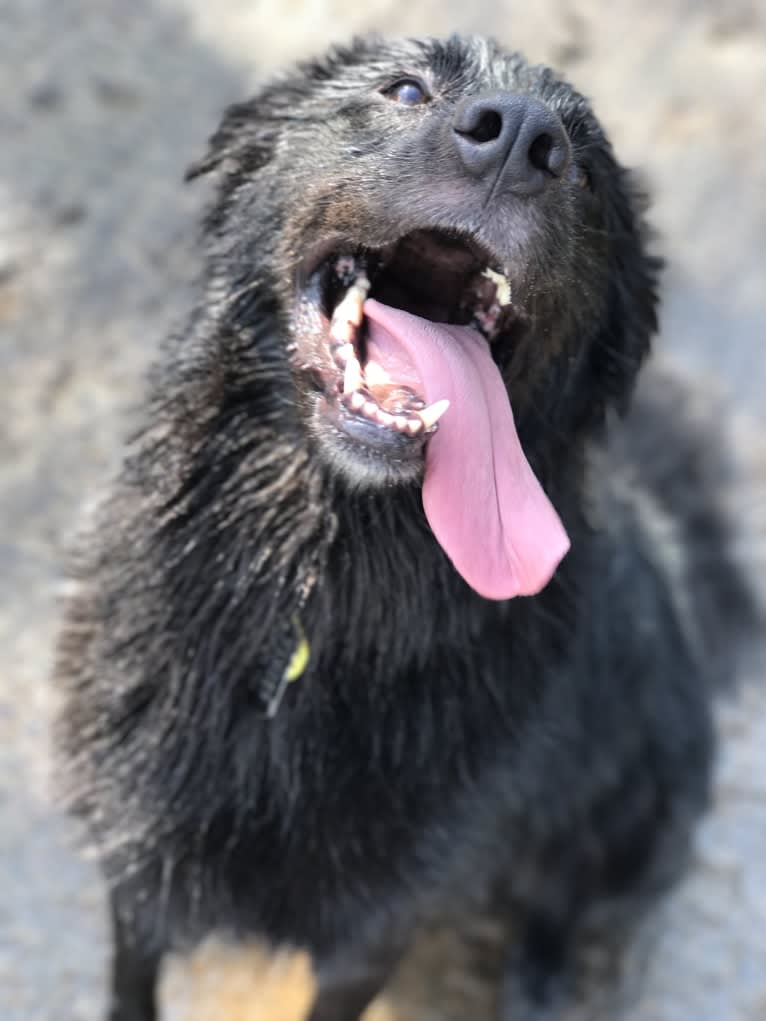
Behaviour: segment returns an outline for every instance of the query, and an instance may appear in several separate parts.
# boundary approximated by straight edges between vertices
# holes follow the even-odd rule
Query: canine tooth
[[[351,355],[346,362],[344,376],[344,384],[343,386],[344,394],[348,394],[358,390],[362,386],[363,381],[360,363],[354,355],[353,350]]]
[[[355,360],[355,350],[352,343],[346,343],[338,346],[334,352],[335,358],[340,364],[345,366],[353,357]]]
[[[330,326],[329,334],[331,339],[344,346],[351,346],[356,333],[356,328],[353,323],[345,320],[336,320],[334,316]]]
[[[505,275],[496,272],[489,268],[487,268],[483,271],[482,275],[494,284],[496,288],[495,300],[501,307],[505,307],[511,303],[511,290],[510,283]]]
[[[351,323],[346,320],[336,320],[334,316],[330,327],[330,337],[338,344],[353,344],[353,340],[356,335],[356,327]]]
[[[355,391],[349,395],[349,403],[352,410],[357,411],[361,410],[367,402],[363,394],[358,391]]]
[[[450,406],[450,402],[446,399],[442,399],[425,408],[417,413],[419,418],[426,430],[432,429]]]
[[[390,381],[390,377],[384,368],[378,363],[373,360],[369,360],[366,364],[364,370],[365,379],[368,385],[372,386],[379,385],[387,385]]]
[[[365,298],[371,285],[365,271],[361,271],[357,276],[352,287],[358,289]]]
[[[363,305],[370,287],[369,280],[363,275],[359,275],[334,310],[332,318],[334,327],[336,321],[350,323],[357,328],[363,320]]]

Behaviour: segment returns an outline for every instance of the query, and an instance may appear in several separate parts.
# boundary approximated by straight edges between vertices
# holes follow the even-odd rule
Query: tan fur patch
[[[238,946],[213,938],[187,958],[172,957],[164,969],[161,987],[162,1021],[304,1021],[316,992],[316,981],[308,955],[299,952],[270,955],[256,945]],[[496,992],[505,958],[510,933],[502,926],[483,918],[464,919],[460,925],[446,924],[421,931],[384,992],[365,1012],[363,1021],[463,1021],[467,1018],[487,1019],[496,1015]]]
[[[299,952],[270,955],[257,946],[236,947],[219,940],[210,940],[187,958],[171,958],[164,970],[161,986],[162,1021],[304,1021],[315,995],[316,983],[308,955]],[[406,1021],[393,1013],[384,1002],[373,1005],[365,1014],[365,1021]]]
[[[210,940],[186,959],[173,958],[165,969],[162,984],[163,1021],[304,1021],[315,992],[315,982],[308,955],[284,953],[271,957],[255,946],[235,947],[218,940]]]

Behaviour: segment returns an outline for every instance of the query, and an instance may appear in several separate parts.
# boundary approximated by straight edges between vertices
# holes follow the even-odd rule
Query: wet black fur
[[[682,857],[692,822],[707,802],[711,753],[710,690],[728,666],[728,625],[747,603],[698,453],[670,412],[675,399],[641,403],[623,428],[611,409],[624,411],[655,326],[656,261],[646,254],[641,204],[585,101],[553,75],[479,40],[362,42],[289,72],[228,113],[196,173],[216,171],[219,191],[206,222],[207,274],[187,330],[170,342],[153,376],[144,425],[81,553],[78,591],[69,604],[57,669],[68,697],[59,732],[72,808],[86,819],[101,856],[116,910],[115,1021],[150,1021],[157,959],[169,946],[192,943],[214,927],[309,948],[318,963],[321,991],[315,1019],[352,1020],[386,975],[416,920],[491,895],[515,906],[527,934],[521,985],[530,1001],[549,995],[538,974],[561,969],[587,908],[604,895],[664,883]],[[428,225],[468,229],[509,258],[528,316],[502,362],[524,447],[567,527],[573,548],[541,595],[498,604],[480,599],[456,574],[426,525],[417,485],[362,488],[325,451],[317,434],[315,381],[297,357],[292,322],[299,264],[308,247],[340,234],[370,245]],[[462,195],[436,124],[464,94],[502,87],[538,95],[559,111],[591,186],[563,188],[533,203],[498,199],[490,212]],[[311,662],[271,720],[262,715],[261,681],[284,670],[298,618],[311,644]],[[379,90],[404,75],[420,75],[434,92],[435,102],[414,112],[390,103]]]

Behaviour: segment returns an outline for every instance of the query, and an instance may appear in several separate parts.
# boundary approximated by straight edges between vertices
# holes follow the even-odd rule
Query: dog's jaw
[[[429,426],[436,425],[421,417],[426,404],[417,390],[417,380],[391,379],[383,367],[368,357],[364,303],[370,289],[367,267],[368,260],[353,254],[333,254],[316,269],[300,292],[294,324],[294,361],[298,369],[313,382],[311,429],[330,460],[341,461],[348,474],[356,477],[361,484],[375,485],[385,481],[407,481],[417,477],[422,470],[422,448]]]
[[[377,251],[348,243],[326,254],[310,274],[299,274],[298,296],[293,322],[293,362],[315,385],[312,428],[320,443],[336,450],[357,483],[372,485],[410,481],[422,474],[424,446],[449,404],[440,398],[426,406],[423,381],[411,360],[400,350],[398,355],[374,349],[363,305],[368,296],[441,323],[469,324],[489,339],[496,339],[512,320],[511,285],[503,272],[492,268],[486,255],[472,239],[421,230]]]

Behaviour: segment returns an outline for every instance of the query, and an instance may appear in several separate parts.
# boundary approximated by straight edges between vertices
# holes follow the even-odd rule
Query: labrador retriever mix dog
[[[657,259],[647,253],[642,201],[584,98],[555,74],[482,38],[390,42],[367,38],[289,71],[228,112],[191,177],[212,172],[218,187],[205,224],[206,272],[186,330],[169,342],[152,377],[142,427],[80,551],[57,662],[66,701],[58,731],[71,810],[86,820],[110,887],[114,930],[112,1021],[150,1021],[157,1016],[156,979],[162,954],[216,931],[309,951],[319,986],[310,1021],[355,1021],[386,981],[419,923],[462,904],[503,904],[514,911],[517,933],[499,998],[501,1018],[552,1018],[567,1001],[568,975],[586,921],[600,903],[661,888],[679,871],[694,821],[707,803],[712,749],[710,697],[730,669],[736,624],[749,614],[749,593],[733,562],[705,465],[711,448],[685,432],[673,397],[652,391],[621,421],[656,326]]]

